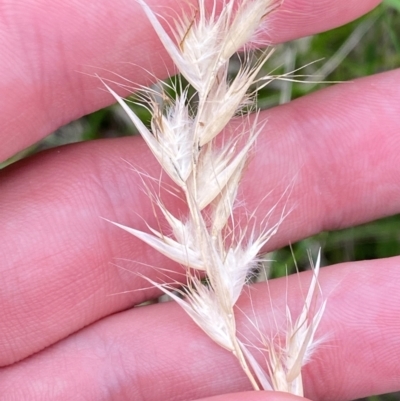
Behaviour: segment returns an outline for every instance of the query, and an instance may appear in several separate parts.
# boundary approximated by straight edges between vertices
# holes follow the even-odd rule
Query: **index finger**
[[[0,108],[2,115],[0,123],[0,161],[5,159],[37,141],[61,126],[77,118],[110,104],[111,98],[100,90],[98,80],[85,74],[116,78],[109,71],[124,77],[137,85],[146,84],[152,79],[148,71],[156,78],[165,78],[173,69],[172,64],[137,2],[133,0],[99,1],[92,3],[69,0],[55,2],[48,0],[29,0],[0,5],[0,53],[3,59],[0,70]],[[280,42],[322,31],[341,25],[363,14],[379,4],[380,0],[339,0],[335,1],[285,0],[281,8],[272,16],[267,34],[272,42]],[[161,11],[170,8],[178,8],[180,3],[172,0],[148,2]]]

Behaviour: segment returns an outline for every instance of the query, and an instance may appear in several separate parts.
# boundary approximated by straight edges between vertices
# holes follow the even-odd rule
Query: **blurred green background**
[[[301,68],[298,74],[304,75],[302,81],[345,81],[400,67],[400,0],[385,0],[380,6],[358,20],[344,26],[328,32],[280,45],[266,67],[265,74],[273,70],[275,74],[282,74]],[[322,247],[322,265],[343,262],[388,257],[398,255],[400,248],[400,214],[360,226],[333,232],[324,232],[288,247],[269,254],[268,258],[273,260],[269,266],[271,277],[278,277],[295,271],[294,258],[300,270],[305,269],[309,266],[307,251],[311,251],[314,257]],[[75,142],[135,134],[134,128],[119,106],[115,105],[94,113],[63,127],[37,144],[20,153],[1,165],[3,167],[22,158],[47,148]],[[276,80],[259,92],[258,103],[261,108],[269,108],[307,94],[330,84],[300,83],[287,82]],[[376,397],[369,397],[370,401],[386,400],[387,401],[400,400],[400,393]],[[142,115],[145,120],[149,118],[143,108],[136,108],[137,113]]]

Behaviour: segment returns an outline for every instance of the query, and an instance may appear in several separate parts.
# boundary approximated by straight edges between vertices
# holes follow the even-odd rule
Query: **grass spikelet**
[[[326,306],[326,299],[315,311],[315,306],[318,295],[318,276],[320,268],[320,251],[314,266],[310,257],[313,274],[307,295],[301,312],[295,322],[293,322],[291,310],[287,307],[286,310],[286,317],[287,321],[286,334],[286,340],[284,345],[274,344],[269,339],[264,339],[264,344],[269,348],[271,376],[273,383],[274,390],[287,392],[301,396],[304,396],[301,369],[310,360],[315,347],[314,338]]]
[[[204,0],[200,0],[193,15],[180,17],[172,30],[172,38],[167,34],[160,20],[143,0],[138,0],[164,46],[182,74],[196,91],[196,96],[189,97],[189,87],[184,87],[176,97],[172,98],[162,88],[161,93],[149,89],[141,96],[148,101],[148,108],[152,114],[151,129],[147,128],[122,99],[110,88],[106,86],[134,123],[161,166],[181,192],[187,204],[188,214],[179,218],[171,213],[158,198],[154,200],[173,233],[170,237],[148,225],[148,233],[114,223],[174,261],[182,265],[186,272],[186,285],[182,291],[171,285],[147,280],[175,300],[207,335],[219,345],[234,354],[255,389],[281,390],[302,396],[301,368],[308,357],[325,304],[315,313],[311,314],[311,304],[316,292],[320,258],[317,261],[313,278],[302,312],[294,323],[288,309],[287,314],[288,327],[286,343],[279,347],[260,333],[261,339],[266,347],[268,366],[263,368],[253,356],[248,347],[238,339],[234,308],[250,274],[258,263],[258,255],[263,247],[276,232],[280,222],[256,231],[255,226],[242,229],[234,222],[233,212],[238,187],[246,166],[250,151],[262,129],[256,114],[252,124],[244,117],[240,129],[218,141],[219,134],[233,118],[243,115],[243,109],[253,109],[254,94],[250,89],[265,62],[273,52],[268,48],[259,61],[253,64],[245,45],[257,32],[268,16],[281,2],[273,0],[227,0],[220,13],[216,13],[216,2],[210,13],[205,10]],[[228,79],[228,67],[231,56],[240,49],[244,50],[241,69],[235,78]],[[206,285],[200,278],[203,274],[207,277]],[[263,82],[270,81],[272,77],[266,77]],[[190,104],[193,99],[197,99],[194,106]]]

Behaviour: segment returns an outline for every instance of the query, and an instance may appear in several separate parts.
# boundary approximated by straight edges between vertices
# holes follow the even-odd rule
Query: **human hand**
[[[0,373],[1,400],[58,400],[193,399],[227,393],[218,400],[257,399],[265,394],[229,395],[251,388],[233,357],[210,342],[174,303],[124,310],[158,294],[136,275],[113,266],[118,257],[139,262],[131,268],[151,278],[158,273],[151,265],[176,270],[175,266],[127,234],[99,218],[103,217],[139,228],[155,222],[147,197],[139,190],[140,180],[122,160],[131,161],[156,177],[160,170],[139,138],[127,138],[83,143],[44,152],[1,171],[0,196],[3,242],[1,246],[1,289]],[[261,114],[269,119],[243,185],[250,209],[273,187],[275,195],[266,200],[274,204],[296,175],[290,199],[295,207],[269,245],[269,250],[323,230],[340,228],[399,212],[400,177],[398,173],[399,135],[399,70],[343,85],[339,85]],[[173,69],[156,37],[134,1],[96,2],[96,6],[66,1],[56,4],[43,0],[3,6],[1,100],[3,145],[0,154],[3,160],[67,122],[112,102],[111,96],[99,90],[99,81],[79,72],[108,76],[104,68],[140,84],[148,83],[147,69],[160,78]],[[348,399],[400,389],[400,368],[397,357],[400,347],[398,339],[400,295],[397,286],[399,257],[386,260],[333,266],[322,270],[320,282],[330,300],[318,335],[327,338],[305,371],[306,395],[312,399]],[[325,30],[349,21],[376,5],[378,1],[344,1],[315,3],[310,0],[287,0],[272,21],[271,33],[277,42]],[[295,309],[301,295],[296,277],[287,280],[277,280],[269,283],[276,314],[285,307],[287,285],[291,288],[289,303]],[[267,310],[265,291],[252,292],[253,307],[267,326],[272,312]],[[247,298],[242,299],[240,309],[251,311]],[[272,398],[290,399],[290,395],[268,394]],[[299,277],[306,287],[310,277],[304,273]],[[175,200],[168,199],[170,211]]]

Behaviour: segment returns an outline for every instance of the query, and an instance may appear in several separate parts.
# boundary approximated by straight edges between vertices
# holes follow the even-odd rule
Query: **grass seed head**
[[[143,0],[138,0],[158,36],[180,72],[196,91],[197,105],[192,108],[188,94],[189,88],[183,88],[175,98],[149,89],[143,96],[149,100],[148,108],[152,114],[151,129],[145,126],[122,98],[107,87],[134,123],[159,163],[183,194],[189,211],[185,218],[177,218],[165,207],[159,198],[155,201],[171,229],[171,236],[148,226],[148,233],[114,223],[185,268],[187,281],[183,291],[174,286],[148,281],[175,300],[204,332],[218,344],[234,354],[255,389],[280,390],[302,395],[301,368],[308,359],[313,348],[314,337],[326,304],[312,314],[312,303],[318,288],[317,281],[320,259],[318,258],[309,291],[301,314],[293,324],[289,309],[286,314],[288,325],[286,343],[282,346],[260,334],[267,352],[269,364],[266,370],[257,362],[247,346],[238,339],[234,308],[250,273],[258,262],[258,255],[269,240],[277,231],[280,221],[270,227],[263,227],[258,234],[255,226],[242,229],[235,223],[233,215],[238,187],[246,166],[250,151],[263,127],[258,124],[258,114],[252,124],[243,124],[243,130],[218,142],[216,138],[230,121],[247,107],[251,108],[254,96],[250,89],[272,51],[266,51],[261,59],[254,64],[248,52],[241,58],[242,65],[236,77],[228,80],[228,64],[230,57],[255,36],[266,16],[281,3],[276,0],[229,0],[224,2],[220,13],[216,12],[216,1],[211,12],[206,11],[204,0],[199,0],[196,11],[192,15],[179,17],[170,37],[155,14]],[[208,278],[205,285],[199,277],[199,272]],[[265,224],[274,208],[267,213]]]

